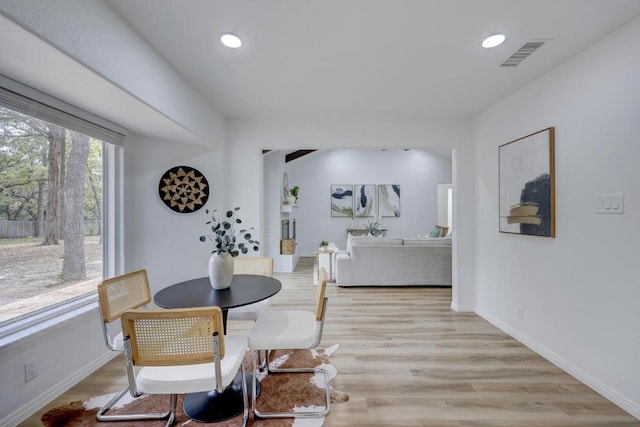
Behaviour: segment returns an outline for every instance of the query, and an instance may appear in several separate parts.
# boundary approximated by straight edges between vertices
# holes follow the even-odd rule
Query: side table
[[[327,250],[321,251],[322,250],[317,250],[313,252],[316,256],[315,265],[314,285],[319,283],[319,276],[320,268],[323,267],[327,270],[328,274],[327,282],[334,282],[333,269],[333,258],[335,251],[331,250]],[[328,255],[328,267],[324,261],[322,255]]]

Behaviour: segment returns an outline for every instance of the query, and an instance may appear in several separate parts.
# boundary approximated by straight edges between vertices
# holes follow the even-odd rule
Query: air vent
[[[527,42],[504,62],[499,66],[504,67],[514,67],[518,65],[525,59],[540,47],[546,43],[544,42],[537,41],[535,42]]]

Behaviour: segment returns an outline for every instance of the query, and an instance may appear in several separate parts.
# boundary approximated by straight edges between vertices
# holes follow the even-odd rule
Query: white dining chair
[[[165,427],[172,426],[176,414],[178,394],[215,391],[221,394],[232,383],[239,369],[241,370],[243,416],[241,422],[243,427],[247,424],[249,408],[244,360],[247,350],[247,338],[242,336],[224,336],[222,309],[214,306],[185,309],[132,310],[125,312],[121,317],[124,340],[130,393],[135,397],[144,394],[170,394],[169,418]],[[190,415],[185,407],[185,415]]]
[[[257,407],[257,398],[253,406],[254,416],[261,418],[301,417],[319,417],[328,414],[330,410],[330,393],[329,376],[326,370],[319,368],[303,368],[275,369],[269,366],[268,359],[268,352],[274,350],[313,349],[320,343],[322,336],[328,299],[326,295],[327,275],[326,269],[320,268],[320,281],[317,287],[315,311],[297,310],[269,310],[259,315],[249,337],[249,348],[253,351],[252,364],[253,368],[252,395],[257,395],[257,380],[259,367],[258,356],[260,352],[267,351],[266,375],[274,374],[299,373],[303,372],[318,374],[324,378],[324,385],[326,401],[325,407],[316,410],[288,412],[260,412]]]
[[[124,352],[123,332],[110,333],[110,325],[116,324],[120,327],[119,321],[123,313],[128,310],[144,307],[151,301],[151,294],[146,270],[142,269],[104,280],[97,286],[100,313],[106,347],[111,351]],[[129,390],[128,384],[117,393],[104,405],[98,411],[96,415],[97,420],[102,422],[113,421],[128,421],[150,419],[164,419],[170,416],[170,412],[120,415],[108,415],[107,413]]]
[[[273,258],[269,257],[236,257],[234,260],[234,274],[252,274],[273,277]],[[258,314],[267,310],[270,305],[270,297],[264,300],[244,306],[228,309],[227,320],[241,320],[256,321]]]

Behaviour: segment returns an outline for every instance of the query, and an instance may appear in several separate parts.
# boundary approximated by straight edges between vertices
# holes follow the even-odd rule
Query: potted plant
[[[320,240],[319,247],[320,251],[326,251],[329,244],[326,240],[322,240],[321,242]]]
[[[367,232],[367,234],[371,236],[376,237],[381,233],[380,229],[381,225],[381,221],[377,219],[373,220],[369,220],[366,225],[365,228]]]
[[[289,205],[294,205],[296,201],[296,197],[291,194],[290,189],[286,189],[285,196],[284,204]]]
[[[251,233],[253,227],[246,229],[235,229],[243,222],[236,215],[240,208],[236,206],[233,210],[229,210],[222,216],[216,216],[217,209],[212,211],[206,209],[206,213],[211,215],[211,219],[205,223],[210,227],[211,233],[207,235],[201,235],[198,239],[202,242],[210,241],[214,243],[214,247],[209,260],[209,275],[212,287],[215,289],[225,289],[230,286],[233,274],[233,258],[238,256],[240,253],[247,254],[251,248],[254,252],[259,250],[259,242],[253,238]]]
[[[296,185],[289,190],[289,191],[291,195],[296,199],[294,199],[294,203],[295,205],[298,201],[298,198],[300,187],[297,185]]]

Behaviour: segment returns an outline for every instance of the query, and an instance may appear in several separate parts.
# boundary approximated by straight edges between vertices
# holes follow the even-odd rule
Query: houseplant
[[[295,186],[291,188],[287,188],[285,187],[284,197],[285,199],[284,203],[289,205],[293,205],[297,203],[300,187],[296,185],[297,186]]]
[[[233,275],[233,258],[238,256],[240,253],[247,254],[249,250],[258,251],[259,247],[259,242],[253,238],[251,233],[253,227],[246,229],[236,229],[243,221],[236,215],[240,208],[236,206],[233,210],[229,210],[222,216],[216,216],[217,209],[212,211],[206,210],[207,215],[211,214],[211,219],[205,223],[210,227],[211,233],[206,235],[201,235],[198,239],[202,242],[210,241],[214,243],[214,247],[209,260],[209,275],[211,286],[215,289],[225,289],[230,286]]]
[[[297,185],[296,185],[290,189],[290,193],[295,199],[294,203],[297,203],[298,201],[300,187]]]
[[[376,237],[381,233],[380,229],[381,225],[381,221],[378,219],[374,219],[376,220],[368,220],[366,225],[365,228],[367,232],[367,235],[374,236],[372,237]]]
[[[329,243],[325,240],[323,240],[319,242],[319,247],[320,251],[326,251],[327,248]]]

